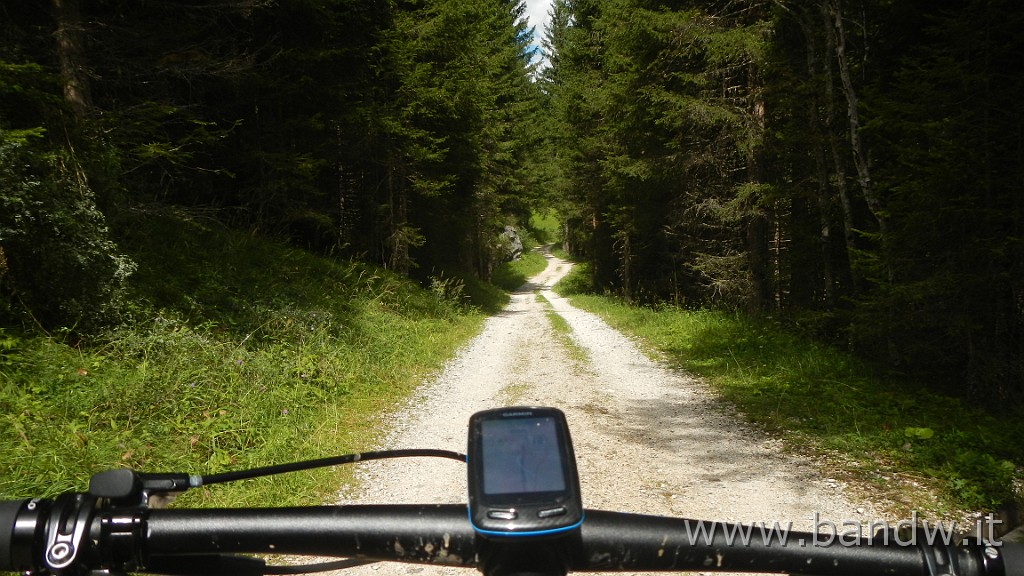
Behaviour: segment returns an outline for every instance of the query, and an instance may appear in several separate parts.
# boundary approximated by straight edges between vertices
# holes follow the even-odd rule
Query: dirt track
[[[438,448],[465,452],[465,430],[469,415],[480,409],[512,404],[557,406],[567,413],[578,459],[585,506],[592,508],[749,523],[764,521],[792,522],[794,530],[812,530],[812,515],[837,522],[875,517],[869,503],[847,501],[838,482],[823,477],[808,463],[781,452],[776,442],[744,426],[716,401],[700,382],[649,360],[634,343],[591,314],[580,311],[550,291],[550,286],[567,273],[571,265],[548,255],[549,267],[515,294],[505,311],[487,320],[483,332],[468,344],[435,380],[426,382],[405,407],[397,412],[381,439],[381,448]],[[455,461],[432,459],[409,459],[365,464],[358,474],[360,485],[343,491],[343,503],[460,503],[465,501],[465,466]],[[459,570],[405,565],[377,564],[343,572],[349,574],[461,573]],[[571,326],[573,344],[568,345],[555,332],[547,315],[552,309]]]

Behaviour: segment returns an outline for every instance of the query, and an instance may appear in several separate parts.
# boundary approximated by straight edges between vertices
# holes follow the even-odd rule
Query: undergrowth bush
[[[72,326],[77,332],[92,333],[120,320],[126,304],[125,282],[135,269],[135,263],[120,251],[110,237],[105,217],[97,207],[94,192],[73,154],[41,144],[43,130],[7,131],[0,129],[0,299],[5,301],[0,310],[6,316],[21,316],[48,329]]]
[[[60,337],[0,331],[0,499],[54,494],[86,486],[89,475],[103,469],[126,466],[144,470],[208,473],[364,450],[373,446],[381,418],[409,391],[444,362],[479,326],[482,315],[396,275],[359,263],[333,261],[176,215],[141,217],[121,240],[141,267],[133,285],[136,323],[116,329],[88,347]],[[179,499],[185,503],[270,505],[315,504],[333,498],[350,470],[312,471],[193,491]]]

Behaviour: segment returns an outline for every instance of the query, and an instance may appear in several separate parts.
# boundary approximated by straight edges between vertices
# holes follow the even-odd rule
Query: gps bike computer
[[[469,516],[475,531],[488,536],[511,537],[539,537],[559,534],[577,528],[583,519],[579,482],[574,454],[565,415],[559,409],[535,407],[511,407],[478,412],[470,418],[467,453]]]

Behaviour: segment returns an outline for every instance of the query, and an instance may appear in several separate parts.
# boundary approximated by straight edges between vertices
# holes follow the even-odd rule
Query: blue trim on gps
[[[514,538],[548,536],[555,535],[573,530],[579,528],[585,519],[585,512],[582,513],[581,518],[578,522],[570,526],[552,529],[523,532],[486,530],[478,527],[473,523],[471,513],[467,506],[467,515],[471,525],[475,532],[489,536],[494,536]]]

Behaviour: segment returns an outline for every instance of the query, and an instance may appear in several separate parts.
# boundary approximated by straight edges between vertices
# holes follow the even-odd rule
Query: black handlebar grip
[[[15,501],[0,501],[0,572],[18,571],[20,568],[13,565],[12,556],[12,550],[13,534],[16,520],[20,511],[28,500],[19,500]]]

